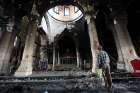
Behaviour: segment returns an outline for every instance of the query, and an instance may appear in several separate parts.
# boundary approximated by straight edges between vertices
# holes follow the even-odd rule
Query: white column
[[[2,39],[0,43],[0,74],[8,74],[10,70],[9,67],[10,69],[9,65],[10,67],[10,63],[9,63],[12,50],[14,46],[15,34],[14,32],[4,32],[3,35]]]
[[[90,16],[86,16],[87,24],[88,24],[88,28],[89,32],[88,30],[89,34],[90,42],[91,46],[92,60],[92,72],[95,72],[96,66],[97,57],[96,56],[96,51],[97,47],[99,44],[97,33],[95,23],[94,18]]]
[[[76,51],[77,59],[77,67],[80,67],[80,56],[79,49],[80,48],[76,47]]]
[[[110,23],[109,22],[109,27],[112,32],[112,33],[114,37],[115,42],[117,50],[118,57],[117,62],[117,69],[120,70],[124,70],[125,68],[124,64],[125,66],[124,62],[124,58],[122,53],[122,49],[120,45],[119,40],[120,40],[118,35],[114,26],[113,21]]]
[[[121,49],[119,50],[123,53],[122,54],[124,61],[124,66],[125,68],[124,69],[128,71],[133,71],[133,69],[130,63],[130,61],[135,59],[138,58],[138,57],[135,50],[132,42],[127,29],[127,21],[126,17],[118,17],[114,20],[115,22],[114,21],[115,24],[116,34],[118,38],[118,41],[120,45]],[[120,65],[118,63],[118,69]]]
[[[35,40],[37,29],[37,23],[34,21],[30,21],[30,24],[29,24],[27,37],[25,43],[25,48],[24,48],[22,60],[20,65],[18,69],[15,73],[15,76],[27,76],[32,74],[32,68],[33,70],[32,64],[33,66],[33,62],[34,58],[33,60],[34,51],[35,47],[34,49],[35,45]]]
[[[56,70],[55,69],[55,45],[53,45],[53,60],[52,71]]]

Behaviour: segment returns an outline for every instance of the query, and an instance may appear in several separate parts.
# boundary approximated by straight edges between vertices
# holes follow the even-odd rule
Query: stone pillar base
[[[16,74],[13,76],[20,77],[24,77],[28,76],[32,74],[32,72],[18,72],[20,71],[14,73]]]
[[[14,76],[24,76],[22,77],[27,76],[28,76],[32,74],[32,62],[31,64],[32,60],[30,61],[31,60],[27,60],[25,61],[21,61],[21,65],[19,67],[17,71],[16,71]]]
[[[118,62],[117,65],[117,70],[127,70],[125,68],[125,64],[121,62]]]
[[[0,76],[6,76],[10,74],[9,72],[5,71],[0,71]]]

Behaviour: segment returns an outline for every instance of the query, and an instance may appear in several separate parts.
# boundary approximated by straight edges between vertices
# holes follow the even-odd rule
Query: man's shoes
[[[111,93],[113,93],[113,88],[112,87],[108,87],[108,91]]]

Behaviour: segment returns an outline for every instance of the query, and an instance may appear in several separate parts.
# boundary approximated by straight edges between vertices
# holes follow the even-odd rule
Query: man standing
[[[105,83],[105,87],[107,87],[110,92],[112,89],[112,80],[110,72],[110,64],[109,66],[110,61],[108,53],[106,51],[102,50],[102,46],[100,44],[98,47],[97,63],[97,64],[100,70],[101,68],[102,70],[102,72]]]

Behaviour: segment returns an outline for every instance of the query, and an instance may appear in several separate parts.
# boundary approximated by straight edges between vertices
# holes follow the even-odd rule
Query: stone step
[[[16,81],[14,82],[10,81],[0,82],[0,88],[1,90],[3,86],[4,87],[10,88],[6,91],[10,90],[12,91],[15,87],[16,89],[17,90],[21,88],[23,88],[25,90],[29,88],[31,89],[29,90],[35,91],[31,93],[46,93],[45,92],[46,91],[50,93],[59,93],[57,92],[62,93],[81,93],[81,91],[85,92],[86,93],[94,92],[102,89],[103,91],[104,87],[102,85],[101,80],[94,77],[82,77],[80,78],[76,78],[60,80],[38,80],[34,81],[36,80],[31,81],[30,79],[30,81],[26,80],[22,81]],[[26,93],[30,93],[31,92],[24,92]],[[4,93],[9,93],[7,92],[6,92]],[[96,93],[101,93],[99,92],[98,92]],[[40,91],[45,91],[43,92]]]
[[[78,71],[82,69],[78,68],[76,64],[64,64],[58,65],[60,64],[55,64],[54,70],[57,71]],[[52,69],[52,64],[49,64],[48,67],[48,71],[51,71]]]
[[[33,83],[35,82],[24,82],[12,83],[4,84],[0,84],[0,93],[109,93],[102,83],[100,83],[100,80],[93,78],[89,78],[91,79],[83,78],[85,79],[68,80],[65,81],[61,80],[57,81],[43,82]],[[113,84],[113,92],[111,93],[139,93],[140,89],[140,82],[135,82],[131,81],[131,82],[124,83],[122,82],[118,83],[118,82]]]

